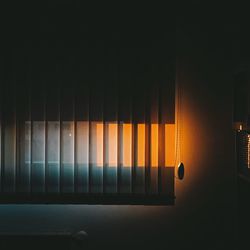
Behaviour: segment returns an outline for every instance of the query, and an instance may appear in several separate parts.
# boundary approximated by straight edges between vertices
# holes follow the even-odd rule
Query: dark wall
[[[127,206],[90,206],[86,205],[78,206],[66,205],[62,206],[56,205],[0,205],[0,232],[69,230],[74,231],[81,229],[86,230],[90,236],[90,242],[93,248],[122,249],[231,249],[238,249],[235,245],[237,232],[236,203],[236,186],[234,140],[234,133],[232,129],[232,70],[233,60],[229,40],[231,36],[230,29],[220,17],[208,14],[202,9],[197,13],[184,12],[177,14],[177,56],[176,79],[177,83],[181,88],[181,106],[177,116],[181,125],[181,159],[186,167],[186,175],[183,182],[176,180],[176,205],[167,207]],[[164,30],[164,24],[160,27]]]

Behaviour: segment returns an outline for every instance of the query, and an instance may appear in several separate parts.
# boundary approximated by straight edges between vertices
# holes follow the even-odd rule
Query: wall
[[[181,111],[182,129],[182,160],[186,167],[186,175],[183,182],[176,180],[176,205],[167,207],[121,206],[111,206],[33,205],[20,205],[16,206],[0,205],[0,231],[3,232],[71,230],[71,231],[86,230],[90,236],[90,242],[93,249],[103,248],[112,249],[226,249],[233,248],[236,237],[236,220],[235,213],[236,209],[235,178],[234,135],[232,129],[232,98],[230,69],[231,65],[227,57],[227,49],[224,45],[224,38],[215,23],[210,23],[201,15],[198,23],[194,16],[189,22],[183,16],[178,22],[177,45],[177,81],[182,87]]]

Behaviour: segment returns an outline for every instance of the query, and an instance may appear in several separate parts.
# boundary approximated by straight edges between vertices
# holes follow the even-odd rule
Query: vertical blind
[[[0,202],[41,202],[149,204],[173,204],[174,196],[175,133],[175,82],[174,41],[172,31],[166,32],[149,25],[140,26],[138,22],[132,25],[112,23],[112,28],[107,29],[107,23],[96,26],[92,25],[86,32],[79,33],[81,21],[61,19],[56,34],[50,30],[53,25],[41,24],[40,31],[31,37],[17,33],[5,43],[6,51],[1,62],[0,109]],[[58,21],[52,16],[47,17],[51,23]]]
[[[44,84],[15,83],[11,82],[1,88],[1,138],[0,142],[1,174],[1,193],[10,195],[15,194],[42,195],[51,194],[136,194],[146,195],[174,196],[174,185],[173,180],[175,160],[175,135],[174,112],[174,88],[170,89],[168,84],[158,84],[140,86],[138,93],[133,92],[133,85],[119,85],[107,84],[88,85],[75,84],[63,86]]]

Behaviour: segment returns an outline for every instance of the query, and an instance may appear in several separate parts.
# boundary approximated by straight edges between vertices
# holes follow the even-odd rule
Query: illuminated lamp
[[[235,131],[236,155],[237,157],[237,173],[242,176],[249,178],[250,176],[250,109],[249,86],[249,74],[246,70],[236,73],[234,76],[234,97],[233,120],[233,128]]]

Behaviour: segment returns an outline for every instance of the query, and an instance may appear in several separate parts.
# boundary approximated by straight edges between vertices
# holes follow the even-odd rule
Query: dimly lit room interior
[[[210,250],[225,249],[248,249],[248,236],[250,221],[250,132],[249,128],[250,106],[249,86],[250,68],[250,37],[247,16],[243,14],[244,6],[211,6],[205,3],[191,3],[183,5],[167,4],[163,6],[87,6],[81,1],[45,1],[41,3],[8,5],[1,7],[0,108],[0,249],[169,249],[173,250],[200,249]]]

